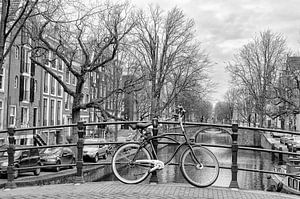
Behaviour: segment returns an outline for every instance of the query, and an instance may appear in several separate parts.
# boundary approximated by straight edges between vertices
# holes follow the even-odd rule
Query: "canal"
[[[243,150],[239,150],[238,155],[238,164],[239,168],[247,168],[261,170],[272,170],[271,154],[267,153]],[[255,172],[238,171],[238,181],[239,187],[243,189],[247,189],[264,190],[267,185],[267,174]],[[168,165],[162,170],[157,172],[158,176],[159,183],[187,183],[183,177],[178,166],[174,165]],[[196,141],[197,142],[216,144],[224,144],[231,145],[231,137],[229,134],[225,133],[216,130],[214,131],[208,131],[201,133],[201,134]],[[231,149],[224,148],[208,147],[216,156],[219,161],[220,166],[224,166],[231,167],[231,160],[232,156]],[[229,187],[231,180],[231,170],[227,169],[220,169],[220,174],[217,180],[212,186]],[[168,159],[172,154],[174,152],[175,146],[169,146],[164,148],[159,151],[159,159],[164,160]],[[103,180],[117,180],[112,174]],[[174,163],[179,162],[180,155],[180,151],[173,161]]]

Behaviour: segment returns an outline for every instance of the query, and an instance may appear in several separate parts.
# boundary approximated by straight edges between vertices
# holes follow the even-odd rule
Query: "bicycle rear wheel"
[[[141,182],[147,178],[149,174],[149,169],[151,168],[151,164],[147,163],[136,162],[139,160],[152,160],[151,155],[147,149],[145,148],[140,148],[139,150],[140,144],[130,143],[121,146],[117,149],[112,159],[112,170],[117,179],[124,183],[129,184],[136,184]]]
[[[192,146],[193,152],[194,150],[195,157],[194,157],[190,148],[187,148],[183,153],[181,157],[181,163],[180,167],[184,177],[189,183],[197,187],[206,187],[211,185],[217,180],[219,173],[219,164],[217,159],[213,153],[209,150],[206,148],[199,146]],[[198,164],[197,160],[201,163],[202,164]]]

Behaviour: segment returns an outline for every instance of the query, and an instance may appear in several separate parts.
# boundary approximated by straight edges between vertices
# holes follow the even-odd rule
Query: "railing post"
[[[8,136],[9,144],[7,150],[8,155],[8,159],[7,176],[7,182],[5,186],[6,189],[11,189],[16,188],[16,184],[14,181],[14,173],[15,169],[14,166],[14,162],[15,144],[15,137],[14,139],[15,129],[13,128],[8,128],[8,132],[9,138]]]
[[[237,180],[238,165],[237,165],[238,147],[238,142],[237,144],[238,138],[238,124],[232,124],[232,158],[232,164],[231,168],[232,178],[231,182],[229,186],[231,188],[239,188]]]
[[[153,129],[152,130],[153,136],[157,136],[158,132],[158,118],[154,117],[152,120]],[[158,183],[157,172],[155,171],[153,171],[150,179],[150,183]],[[157,139],[153,139],[153,143],[154,151],[156,152],[153,152],[153,157],[155,157],[155,153],[157,154],[157,150],[158,152],[157,148],[158,142],[157,144]]]
[[[77,172],[75,180],[75,184],[79,184],[84,183],[83,172],[83,136],[85,132],[85,128],[84,123],[85,122],[81,121],[77,123],[78,133],[77,150],[77,159],[76,164]]]

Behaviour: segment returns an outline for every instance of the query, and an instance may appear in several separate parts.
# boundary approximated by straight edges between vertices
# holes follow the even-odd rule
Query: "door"
[[[63,148],[62,153],[62,162],[63,160],[64,164],[68,164],[72,162],[73,157],[73,153],[71,149],[67,148]]]
[[[38,149],[31,149],[30,152],[30,166],[38,166],[40,159],[39,153]]]
[[[28,167],[32,166],[30,164],[30,155],[29,150],[23,150],[19,152],[21,153],[20,154],[19,159],[20,157],[19,161],[20,160],[19,162],[20,168]],[[22,172],[22,170],[19,171]]]

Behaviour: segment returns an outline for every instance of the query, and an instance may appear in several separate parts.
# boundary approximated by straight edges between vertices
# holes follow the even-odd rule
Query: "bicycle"
[[[206,187],[212,185],[217,180],[219,173],[219,164],[215,155],[208,149],[188,139],[183,124],[183,119],[185,111],[182,107],[179,107],[177,112],[179,124],[181,128],[181,134],[177,133],[169,133],[153,136],[148,132],[144,130],[153,124],[149,123],[139,123],[130,126],[133,129],[138,129],[141,135],[141,140],[137,143],[126,143],[120,146],[115,152],[112,158],[112,170],[117,179],[122,182],[128,184],[136,184],[143,181],[154,171],[163,169],[170,163],[182,146],[187,146],[181,155],[179,165],[184,178],[191,184],[197,187]],[[172,156],[165,162],[158,160],[157,155],[154,149],[153,141],[160,139],[167,140],[175,143],[178,145]],[[175,139],[173,135],[184,137],[185,142],[180,142]],[[150,147],[152,153],[148,152]]]

